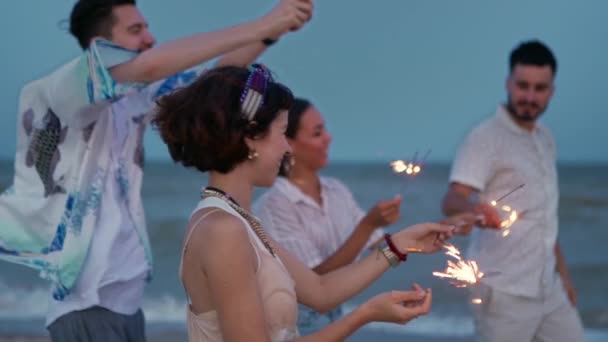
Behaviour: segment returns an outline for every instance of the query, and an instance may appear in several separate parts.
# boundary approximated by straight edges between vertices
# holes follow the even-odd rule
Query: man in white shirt
[[[576,307],[576,293],[569,277],[566,265],[558,243],[558,184],[556,168],[556,148],[551,132],[537,121],[546,109],[553,94],[557,63],[551,51],[540,41],[521,42],[510,55],[510,73],[506,82],[508,98],[504,105],[499,105],[496,114],[473,129],[460,147],[452,166],[449,189],[443,200],[443,210],[446,216],[469,211],[484,217],[472,233],[468,256],[479,263],[480,269],[488,273],[478,288],[472,290],[483,302],[472,307],[475,318],[477,336],[482,341],[562,341],[566,342],[583,341],[583,329]],[[499,226],[505,218],[501,207],[506,204],[520,213],[520,217],[510,228],[508,234]],[[495,207],[490,203],[522,184],[526,184]]]
[[[311,18],[312,0],[282,0],[271,12],[260,19],[215,32],[197,34],[154,47],[155,41],[144,18],[137,8],[135,0],[80,0],[74,5],[70,18],[70,31],[84,51],[83,55],[58,69],[48,76],[25,86],[20,99],[18,148],[15,159],[15,177],[13,186],[0,197],[0,258],[36,268],[53,283],[53,292],[46,324],[54,341],[145,341],[144,318],[140,309],[145,285],[151,270],[152,260],[140,196],[143,168],[143,133],[157,97],[192,82],[202,70],[197,66],[219,56],[216,66],[228,65],[245,66],[251,63],[269,46],[287,32],[297,30]]]

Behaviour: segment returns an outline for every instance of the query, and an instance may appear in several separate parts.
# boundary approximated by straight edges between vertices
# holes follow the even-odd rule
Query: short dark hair
[[[263,104],[255,115],[253,123],[247,120],[241,111],[240,98],[249,75],[249,70],[241,67],[225,66],[207,71],[189,86],[162,97],[158,102],[159,109],[153,122],[167,146],[173,160],[187,167],[194,167],[202,172],[213,171],[227,173],[240,163],[247,159],[250,152],[244,137],[259,138],[267,134],[271,124],[281,110],[288,110],[292,104],[293,98],[291,91],[284,86],[273,81],[269,81],[264,97]]]
[[[96,36],[101,36],[110,39],[112,27],[115,23],[115,18],[113,15],[113,9],[118,6],[127,5],[136,5],[136,0],[78,0],[71,11],[69,27],[70,32],[76,39],[83,50],[88,48],[92,38]]]
[[[510,55],[510,72],[512,72],[516,65],[520,64],[523,65],[529,65],[542,66],[549,65],[554,75],[557,71],[557,62],[551,50],[543,43],[537,40],[531,40],[520,43],[515,49],[513,49]]]

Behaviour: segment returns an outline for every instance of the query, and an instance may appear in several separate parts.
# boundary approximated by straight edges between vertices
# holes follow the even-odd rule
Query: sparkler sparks
[[[502,220],[499,227],[503,230],[502,235],[504,237],[510,236],[510,227],[516,222],[520,215],[519,216],[518,212],[508,205],[503,205],[499,207],[499,202],[500,202],[513,193],[525,186],[525,184],[521,184],[496,200],[491,201],[490,204],[494,207],[496,207],[499,212],[502,212],[502,216],[507,215],[505,219]]]
[[[413,157],[411,163],[403,160],[396,160],[390,163],[392,168],[395,173],[400,174],[404,173],[408,175],[415,175],[421,172],[423,166],[431,151],[429,149],[419,163],[417,160],[418,152],[415,153]]]
[[[450,279],[451,284],[457,287],[465,287],[477,284],[484,275],[480,270],[476,262],[474,261],[463,260],[458,249],[453,245],[446,243],[442,247],[446,250],[446,255],[454,259],[454,261],[450,260],[447,261],[448,266],[444,272],[433,272],[433,275],[440,278]]]
[[[419,161],[417,160],[418,152],[415,153],[412,161],[408,162],[403,160],[395,160],[390,163],[390,165],[395,173],[399,175],[405,175],[406,177],[404,180],[402,187],[401,192],[404,192],[407,182],[406,182],[409,177],[413,177],[417,175],[422,171],[424,163],[432,150],[428,150],[424,157]]]
[[[498,206],[497,201],[492,201],[491,204],[504,214],[508,216],[500,222],[500,227],[503,231],[501,236],[506,237],[510,234],[510,227],[516,222],[519,217],[518,211],[512,209],[510,206],[506,205]]]
[[[423,166],[412,163],[413,162],[408,163],[402,160],[396,160],[390,163],[390,164],[394,171],[399,174],[405,173],[408,175],[415,175],[422,171],[422,167]]]
[[[460,251],[453,245],[444,242],[443,246],[446,256],[450,257],[447,262],[447,268],[442,272],[433,272],[434,276],[445,279],[449,279],[450,283],[456,287],[463,288],[477,285],[484,275],[480,270],[477,264],[474,260],[465,260],[460,256]],[[505,237],[510,234],[510,227],[516,222],[520,215],[510,205],[499,205],[499,203],[512,193],[522,188],[524,183],[496,200],[491,201],[490,204],[494,207],[501,213],[507,217],[500,222],[500,228],[503,229],[502,236]],[[476,305],[483,304],[482,298],[472,298],[471,303]],[[498,272],[489,272],[491,274]]]

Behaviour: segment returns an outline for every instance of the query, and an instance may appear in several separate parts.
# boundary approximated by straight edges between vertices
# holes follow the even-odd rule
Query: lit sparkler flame
[[[502,234],[503,237],[510,235],[510,227],[516,222],[519,217],[518,212],[507,205],[504,205],[499,208],[498,209],[497,202],[498,201],[493,201],[491,202],[492,206],[497,207],[497,210],[501,211],[504,213],[508,213],[508,217],[505,219],[501,221],[500,227],[504,230]]]
[[[446,251],[446,255],[452,257],[456,261],[448,260],[447,262],[448,266],[444,272],[433,272],[434,276],[441,278],[451,279],[450,283],[457,287],[465,287],[477,284],[484,274],[480,271],[476,262],[474,261],[463,260],[458,249],[453,245],[447,243],[442,246]]]
[[[474,304],[481,304],[483,302],[482,299],[478,298],[475,298],[470,301]]]
[[[399,174],[404,173],[408,175],[415,175],[421,172],[422,170],[422,166],[414,163],[410,162],[409,163],[402,160],[396,160],[390,163],[390,164],[393,169],[393,171]]]

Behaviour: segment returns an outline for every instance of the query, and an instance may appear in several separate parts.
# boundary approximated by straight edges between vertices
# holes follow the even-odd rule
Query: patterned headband
[[[241,110],[242,113],[248,121],[252,121],[258,111],[264,103],[264,97],[268,86],[268,82],[273,80],[269,70],[264,65],[258,64],[254,64],[249,67],[250,72],[243,91],[240,98]]]

